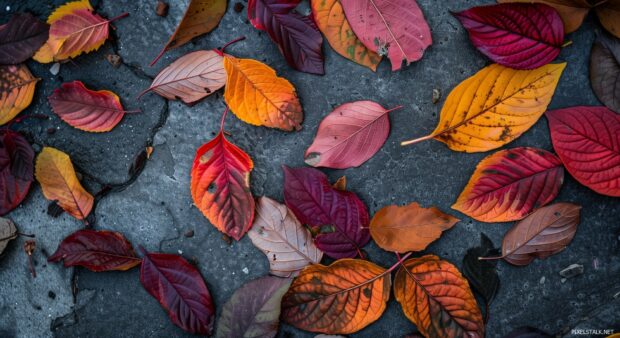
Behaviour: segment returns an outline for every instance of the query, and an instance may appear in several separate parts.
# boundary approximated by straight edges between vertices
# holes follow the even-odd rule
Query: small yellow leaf
[[[0,126],[10,121],[23,110],[31,104],[35,88],[36,83],[39,79],[35,78],[30,72],[26,66],[22,65],[10,65],[0,66]]]

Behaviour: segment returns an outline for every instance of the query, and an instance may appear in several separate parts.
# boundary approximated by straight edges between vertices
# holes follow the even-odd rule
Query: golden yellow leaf
[[[286,131],[299,130],[303,119],[303,112],[294,87],[288,80],[277,76],[275,70],[258,61],[250,59],[239,59],[225,54],[224,64],[227,74],[227,82],[224,97],[231,110],[238,118],[247,123],[254,125],[281,129]]]
[[[35,166],[35,176],[37,180],[41,185],[44,196],[49,200],[54,201],[68,213],[78,219],[82,220],[86,218],[92,209],[94,200],[93,196],[84,189],[77,177],[69,156],[63,152],[51,147],[44,147],[40,154],[38,155]]]
[[[441,112],[440,120],[437,127],[430,135],[401,143],[402,146],[433,138],[444,143],[452,150],[470,152],[482,152],[498,148],[517,138],[531,127],[547,109],[566,63],[559,64],[550,64],[531,70],[516,70],[495,64],[486,67],[454,88],[447,98]]]
[[[39,79],[34,77],[25,65],[8,65],[0,66],[0,126],[10,121],[24,109],[31,105],[36,83]]]

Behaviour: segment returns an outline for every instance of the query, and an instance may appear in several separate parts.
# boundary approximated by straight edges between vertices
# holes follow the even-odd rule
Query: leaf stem
[[[566,41],[561,47],[564,48],[568,46],[573,44],[573,41],[571,40]]]
[[[32,118],[43,119],[48,119],[48,116],[43,114],[27,114],[29,115],[24,115],[20,117],[14,119],[7,124],[4,128],[9,129],[15,124],[20,123],[25,120]]]
[[[413,252],[410,252],[399,258],[397,262],[385,272],[386,274],[391,272],[404,262]]]
[[[108,22],[109,23],[126,17],[130,15],[129,14],[128,12],[125,12],[117,16],[107,20]]]
[[[165,46],[160,52],[151,62],[149,65],[151,67],[162,57],[167,50],[167,46]]]
[[[430,139],[431,139],[435,136],[433,134],[429,134],[429,135],[415,139],[401,142],[401,146],[405,146],[417,143]]]
[[[497,260],[505,258],[505,256],[493,256],[489,257],[478,257],[478,260],[484,261],[485,260]]]
[[[241,36],[228,42],[221,47],[222,48],[215,49],[213,50],[221,56],[223,56],[225,49],[229,46],[235,43],[240,41],[245,40],[246,37],[245,36]]]
[[[227,104],[226,107],[221,119],[220,132],[224,132],[224,127],[225,119],[229,110],[229,108]]]
[[[386,110],[385,114],[386,113],[387,113],[403,108],[403,106],[402,105],[398,105],[390,109]]]

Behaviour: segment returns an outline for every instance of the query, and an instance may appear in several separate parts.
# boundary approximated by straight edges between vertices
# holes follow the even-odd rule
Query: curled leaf
[[[0,217],[0,254],[2,254],[6,248],[9,242],[14,239],[18,237],[17,229],[14,223],[9,219]]]
[[[620,114],[620,39],[611,37],[605,34],[599,36],[593,45],[590,58],[590,79],[593,91],[601,102],[610,109]]]
[[[35,86],[39,79],[33,76],[24,64],[18,65],[0,65],[0,125],[3,125],[10,121],[22,111],[30,105],[34,94]]]
[[[30,58],[45,42],[48,38],[49,26],[29,13],[15,13],[5,25],[0,26],[0,64],[18,64],[23,62]]]
[[[4,215],[11,211],[21,203],[27,195],[34,177],[34,152],[28,141],[20,134],[7,129],[0,138],[0,177],[0,215]]]

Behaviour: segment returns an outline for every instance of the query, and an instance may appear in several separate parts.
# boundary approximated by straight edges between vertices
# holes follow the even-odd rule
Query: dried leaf
[[[267,197],[260,197],[258,201],[254,223],[248,234],[253,244],[267,256],[270,266],[270,274],[282,277],[289,277],[296,276],[306,265],[319,263],[323,254],[314,244],[310,233],[285,206]]]
[[[376,52],[380,55],[387,55],[391,61],[393,71],[400,70],[403,60],[408,64],[421,59],[426,48],[432,44],[431,32],[422,12],[415,0],[340,0],[348,21],[356,35],[369,50]]]
[[[477,220],[485,222],[504,222],[522,219],[538,208],[551,202],[557,195],[562,185],[564,177],[564,171],[561,161],[553,154],[542,149],[522,147],[499,151],[486,157],[477,166],[469,182],[460,195],[452,208],[461,212]]]
[[[549,64],[533,70],[515,70],[496,64],[486,67],[454,88],[447,98],[442,109],[438,126],[430,135],[410,141],[401,142],[402,146],[433,138],[446,144],[451,150],[470,152],[482,152],[498,148],[514,140],[531,127],[547,109],[566,63],[559,64]]]
[[[10,121],[22,111],[30,105],[34,94],[35,86],[39,79],[34,77],[25,65],[21,64],[16,66],[12,65],[0,65],[0,125],[3,125]]]
[[[144,252],[140,274],[140,281],[147,292],[157,299],[175,325],[192,334],[211,335],[214,326],[215,312],[213,301],[205,283],[199,271],[182,257],[177,255],[158,253],[150,253]]]
[[[564,25],[564,29],[566,33],[570,33],[576,31],[581,25],[590,10],[591,6],[588,0],[496,0],[500,3],[510,3],[514,2],[523,3],[539,3],[546,4],[556,9],[563,21]]]
[[[234,292],[230,299],[224,304],[215,337],[217,338],[242,337],[257,337],[266,338],[275,337],[278,330],[281,307],[281,302],[283,295],[287,292],[292,280],[278,277],[266,276],[249,282]]]
[[[390,294],[391,277],[387,270],[368,261],[351,259],[341,259],[328,266],[320,265],[312,265],[305,268],[292,284],[282,301],[282,319],[289,324],[306,331],[317,332],[329,334],[350,334],[358,331],[380,318],[385,310]]]
[[[336,108],[322,120],[312,145],[305,152],[305,162],[309,165],[316,167],[325,167],[341,169],[359,166],[372,157],[381,147],[385,142],[388,136],[390,128],[388,113],[396,108],[388,110],[373,101],[355,101],[357,102],[346,103]]]
[[[555,59],[561,51],[564,38],[564,29],[562,20],[556,10],[544,4],[529,4],[510,3],[476,7],[454,14],[468,32],[470,40],[477,49],[496,63],[515,69],[533,69],[547,64]]]
[[[605,107],[594,107],[580,106],[550,111],[546,113],[549,124],[552,142],[555,150],[568,171],[577,181],[600,194],[616,197],[620,196],[620,116]]]
[[[425,337],[467,337],[484,338],[484,330],[482,316],[466,279],[461,274],[455,266],[433,255],[427,255],[422,257],[406,260],[396,274],[394,282],[394,292],[396,300],[400,303],[405,314]]]
[[[225,54],[223,63],[227,73],[227,83],[224,96],[227,103],[238,118],[247,123],[254,125],[281,129],[287,131],[300,130],[303,119],[302,109],[294,87],[289,81],[276,75],[275,70],[260,62],[250,59],[239,59]]]
[[[125,111],[118,96],[113,92],[106,90],[102,90],[96,91],[88,89],[81,81],[72,81],[74,82],[63,83],[61,87],[54,90],[54,92],[47,98],[53,110],[63,121],[78,129],[89,132],[106,132],[112,130],[121,120],[127,111]]]
[[[142,93],[140,95],[152,90],[163,97],[169,100],[174,100],[179,99],[188,104],[194,103],[205,97],[210,95],[221,88],[226,84],[226,72],[223,66],[223,58],[215,50],[202,50],[187,54],[179,58],[161,71],[153,81],[150,87]]]
[[[620,38],[620,0],[608,0],[606,1],[597,1],[595,8],[596,13],[600,21],[604,28],[616,37]]]
[[[142,260],[137,257],[130,242],[120,233],[111,231],[78,230],[67,237],[62,241],[54,254],[48,258],[48,262],[58,262],[63,259],[65,267],[76,266],[81,266],[93,271],[97,272],[117,270],[120,271],[126,271],[140,264]]]
[[[310,3],[314,20],[320,30],[325,36],[331,47],[339,54],[352,61],[376,71],[377,66],[381,61],[382,57],[373,51],[368,49],[356,36],[345,16],[340,0],[312,0]]]
[[[333,185],[332,183],[332,187],[337,190],[346,191],[346,189],[347,181],[346,176],[341,176]]]
[[[0,217],[0,256],[4,252],[9,242],[14,239],[17,238],[18,234],[17,229],[14,223],[9,219]]]
[[[499,250],[495,248],[491,240],[485,234],[481,233],[481,242],[480,246],[468,249],[463,259],[462,269],[463,275],[468,281],[473,291],[482,297],[486,306],[486,316],[488,317],[489,306],[494,299],[500,285],[500,280],[496,270],[497,261],[481,260],[478,258],[481,257],[499,254]]]
[[[387,251],[403,252],[414,251],[422,251],[431,243],[440,237],[443,231],[446,231],[459,221],[450,215],[444,213],[435,207],[427,208],[422,208],[418,203],[414,202],[406,206],[401,207],[394,205],[384,207],[375,214],[370,224],[370,232],[372,237],[379,247]]]
[[[0,177],[0,193],[3,197],[0,201],[0,215],[4,215],[11,211],[21,203],[27,195],[33,180],[34,164],[34,152],[31,146],[28,142],[21,134],[9,130],[5,130],[0,138]]]
[[[311,17],[302,15],[293,10],[302,0],[248,0],[248,18],[255,28],[266,32],[282,53],[290,66],[297,70],[313,74],[324,75],[324,59],[322,51],[322,37],[316,25]]]
[[[35,177],[40,184],[44,195],[48,200],[57,201],[58,205],[74,217],[80,220],[84,220],[88,216],[92,209],[94,201],[93,196],[84,189],[80,183],[77,177],[70,159],[68,155],[54,148],[48,147],[44,147],[40,154],[37,156],[35,168]]]
[[[23,62],[32,57],[37,50],[43,45],[48,38],[49,26],[29,13],[15,13],[5,25],[0,26],[0,64],[18,64]]]
[[[614,38],[605,34],[599,36],[593,45],[590,58],[590,81],[594,92],[600,101],[610,109],[620,114],[620,39]]]
[[[502,254],[501,258],[514,265],[526,265],[532,262],[535,258],[544,259],[561,251],[571,242],[575,234],[580,218],[580,206],[570,203],[557,203],[552,205],[539,209],[523,220],[514,225],[506,234],[502,243]]]
[[[182,46],[194,38],[210,32],[218,26],[226,11],[227,4],[227,0],[190,0],[189,4],[181,21],[172,35],[157,57],[150,64],[152,67],[166,51]]]

